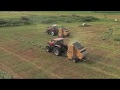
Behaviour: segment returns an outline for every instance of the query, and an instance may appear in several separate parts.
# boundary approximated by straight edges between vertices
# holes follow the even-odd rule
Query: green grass
[[[10,19],[12,18],[8,19],[2,19],[1,17],[0,22],[0,27],[4,27],[15,26],[28,25],[32,24],[32,22],[29,17],[23,17],[23,16],[19,18],[14,18]]]
[[[88,79],[88,78],[92,79],[97,78],[120,78],[120,63],[119,58],[120,54],[119,47],[120,42],[114,40],[118,39],[119,40],[120,29],[119,22],[114,22],[114,17],[119,17],[119,14],[109,15],[108,18],[104,18],[104,13],[96,13],[88,11],[89,12],[71,11],[48,11],[50,12],[44,11],[36,11],[28,12],[26,11],[22,12],[10,12],[10,13],[9,17],[7,12],[0,12],[1,19],[2,18],[7,19],[14,18],[14,16],[19,19],[22,15],[23,16],[31,17],[31,19],[35,24],[10,27],[0,27],[0,70],[5,71],[15,78],[69,78],[84,78]],[[45,51],[45,49],[37,47],[29,43],[25,42],[26,41],[31,41],[35,42],[43,47],[45,47],[46,46],[48,41],[57,37],[59,36],[55,36],[47,35],[45,32],[46,28],[52,24],[53,23],[47,24],[40,23],[41,17],[57,17],[61,15],[66,15],[73,16],[71,15],[86,16],[92,15],[95,17],[99,18],[100,20],[93,22],[86,22],[87,24],[91,24],[91,26],[87,27],[78,27],[84,22],[77,22],[67,23],[60,21],[58,24],[59,27],[64,26],[70,29],[71,35],[70,37],[66,37],[65,39],[65,43],[69,44],[76,41],[80,42],[80,43],[86,47],[88,52],[89,52],[88,56],[89,60],[85,62],[81,61],[75,64],[68,60],[67,57],[61,56],[56,56],[52,53],[49,53]],[[101,40],[102,33],[108,30],[108,27],[113,27],[113,33],[109,39],[105,40]],[[23,40],[25,41],[21,41],[21,39]],[[5,50],[2,49],[4,48]]]
[[[92,16],[81,16],[76,14],[66,15],[62,14],[64,15],[54,16],[55,15],[51,16],[44,16],[40,15],[42,16],[38,15],[33,15],[29,14],[26,16],[24,16],[12,18],[8,17],[9,18],[0,18],[0,27],[13,26],[28,25],[34,23],[34,24],[37,23],[47,24],[62,23],[67,23],[82,22],[92,22],[100,20],[96,17]]]
[[[11,76],[5,72],[1,71],[0,72],[0,79],[11,79]]]

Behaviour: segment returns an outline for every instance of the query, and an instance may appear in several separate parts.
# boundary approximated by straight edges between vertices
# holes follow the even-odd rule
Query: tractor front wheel
[[[52,30],[51,35],[54,36],[55,34],[54,30],[53,32]]]
[[[57,47],[56,46],[53,50],[53,51],[56,56],[60,56],[61,54],[61,49]]]
[[[46,46],[46,48],[45,48],[47,52],[51,52],[51,50],[50,46]]]

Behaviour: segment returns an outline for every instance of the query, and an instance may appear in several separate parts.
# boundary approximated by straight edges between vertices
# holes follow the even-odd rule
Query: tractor
[[[48,45],[46,47],[46,51],[49,52],[53,52],[56,56],[60,56],[61,54],[66,53],[67,49],[67,45],[64,44],[63,38],[58,38],[54,39],[48,42]]]
[[[59,37],[63,37],[70,36],[70,33],[68,29],[64,27],[60,28],[58,28],[56,24],[52,24],[54,25],[49,26],[46,31],[47,34],[48,32],[48,34],[53,36],[58,35]]]
[[[58,38],[54,39],[48,42],[48,45],[46,47],[46,51],[48,52],[52,52],[57,56],[59,56],[64,53],[65,54],[66,54],[68,59],[73,62],[75,63],[79,60],[81,60],[86,61],[86,57],[88,53],[87,52],[85,47],[80,44],[81,43],[76,42],[71,45],[68,45],[64,44],[63,38]]]
[[[58,34],[58,28],[56,24],[49,26],[46,31],[46,33],[48,33],[50,35],[54,36]]]

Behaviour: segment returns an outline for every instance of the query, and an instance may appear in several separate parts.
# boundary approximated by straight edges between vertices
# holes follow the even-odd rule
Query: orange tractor
[[[63,42],[64,38],[57,38],[55,39],[54,39],[48,42],[48,45],[46,47],[46,51],[48,52],[52,52],[57,56],[59,56],[64,53],[65,54],[67,54],[68,59],[75,63],[76,62],[79,60],[86,60],[86,57],[88,53],[87,54],[86,48],[79,43],[78,42],[71,44],[73,45],[68,45],[64,44],[64,40]]]

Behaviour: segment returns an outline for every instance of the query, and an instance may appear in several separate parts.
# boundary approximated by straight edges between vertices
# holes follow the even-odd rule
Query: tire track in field
[[[103,63],[99,61],[97,61],[89,60],[95,62],[101,65],[103,65],[109,67],[116,69],[120,71],[120,68],[118,67],[107,64]]]
[[[18,55],[10,51],[9,51],[2,47],[0,47],[0,49],[1,49],[10,54],[11,54],[16,57],[26,62],[31,64],[37,68],[40,69],[42,69],[44,72],[49,73],[57,78],[58,78],[62,79],[63,78],[53,73],[43,69],[42,67],[38,66],[35,64],[31,62],[26,59],[25,59]]]
[[[0,68],[5,71],[9,74],[15,76],[12,78],[20,79],[24,79],[22,77],[14,72],[9,68],[3,64],[0,63]]]
[[[24,60],[26,62],[30,63],[31,64],[38,68],[38,69],[44,69],[42,67],[40,67],[33,63],[28,61],[28,60],[21,57],[18,55],[10,51],[6,50],[5,48],[0,47],[1,49],[4,50],[4,51],[9,53],[21,59],[21,60]],[[95,67],[89,67],[90,69],[92,69],[96,71],[106,74],[106,75],[113,76],[113,77],[120,77],[119,75],[115,75],[115,74],[113,74],[106,71],[104,71],[100,69]],[[116,68],[116,69],[119,69],[119,68],[109,65],[103,63],[105,63],[97,62],[98,64],[105,65],[106,66],[107,65],[108,67]],[[58,78],[63,78],[53,73],[46,70],[44,70],[45,72],[50,73],[54,76]],[[94,61],[93,61],[94,62]],[[96,61],[95,62],[96,62]],[[87,66],[88,67],[88,66]]]
[[[6,48],[0,47],[1,49],[8,53],[13,55],[14,56],[15,56],[24,61],[31,64],[36,67],[36,68],[41,69],[43,70],[43,68],[39,66],[38,66],[35,64],[31,62],[27,61],[27,59],[25,59],[14,53],[5,49]],[[118,78],[120,78],[120,76],[118,75],[117,75],[107,72],[95,67],[89,67],[88,65],[84,64],[86,67],[94,70],[104,74],[107,75]],[[58,78],[63,78],[53,73],[46,70],[44,70],[46,73],[49,73],[54,76]],[[17,75],[11,70],[9,71],[8,69],[9,73],[14,73],[15,76],[21,78],[21,77]],[[101,64],[103,64],[102,62]],[[4,68],[5,70],[5,67]]]
[[[106,71],[105,71],[93,66],[89,66],[85,64],[84,64],[86,67],[99,72],[104,74],[107,75],[111,76],[115,78],[120,78],[120,75],[115,75],[117,74],[110,73]]]

